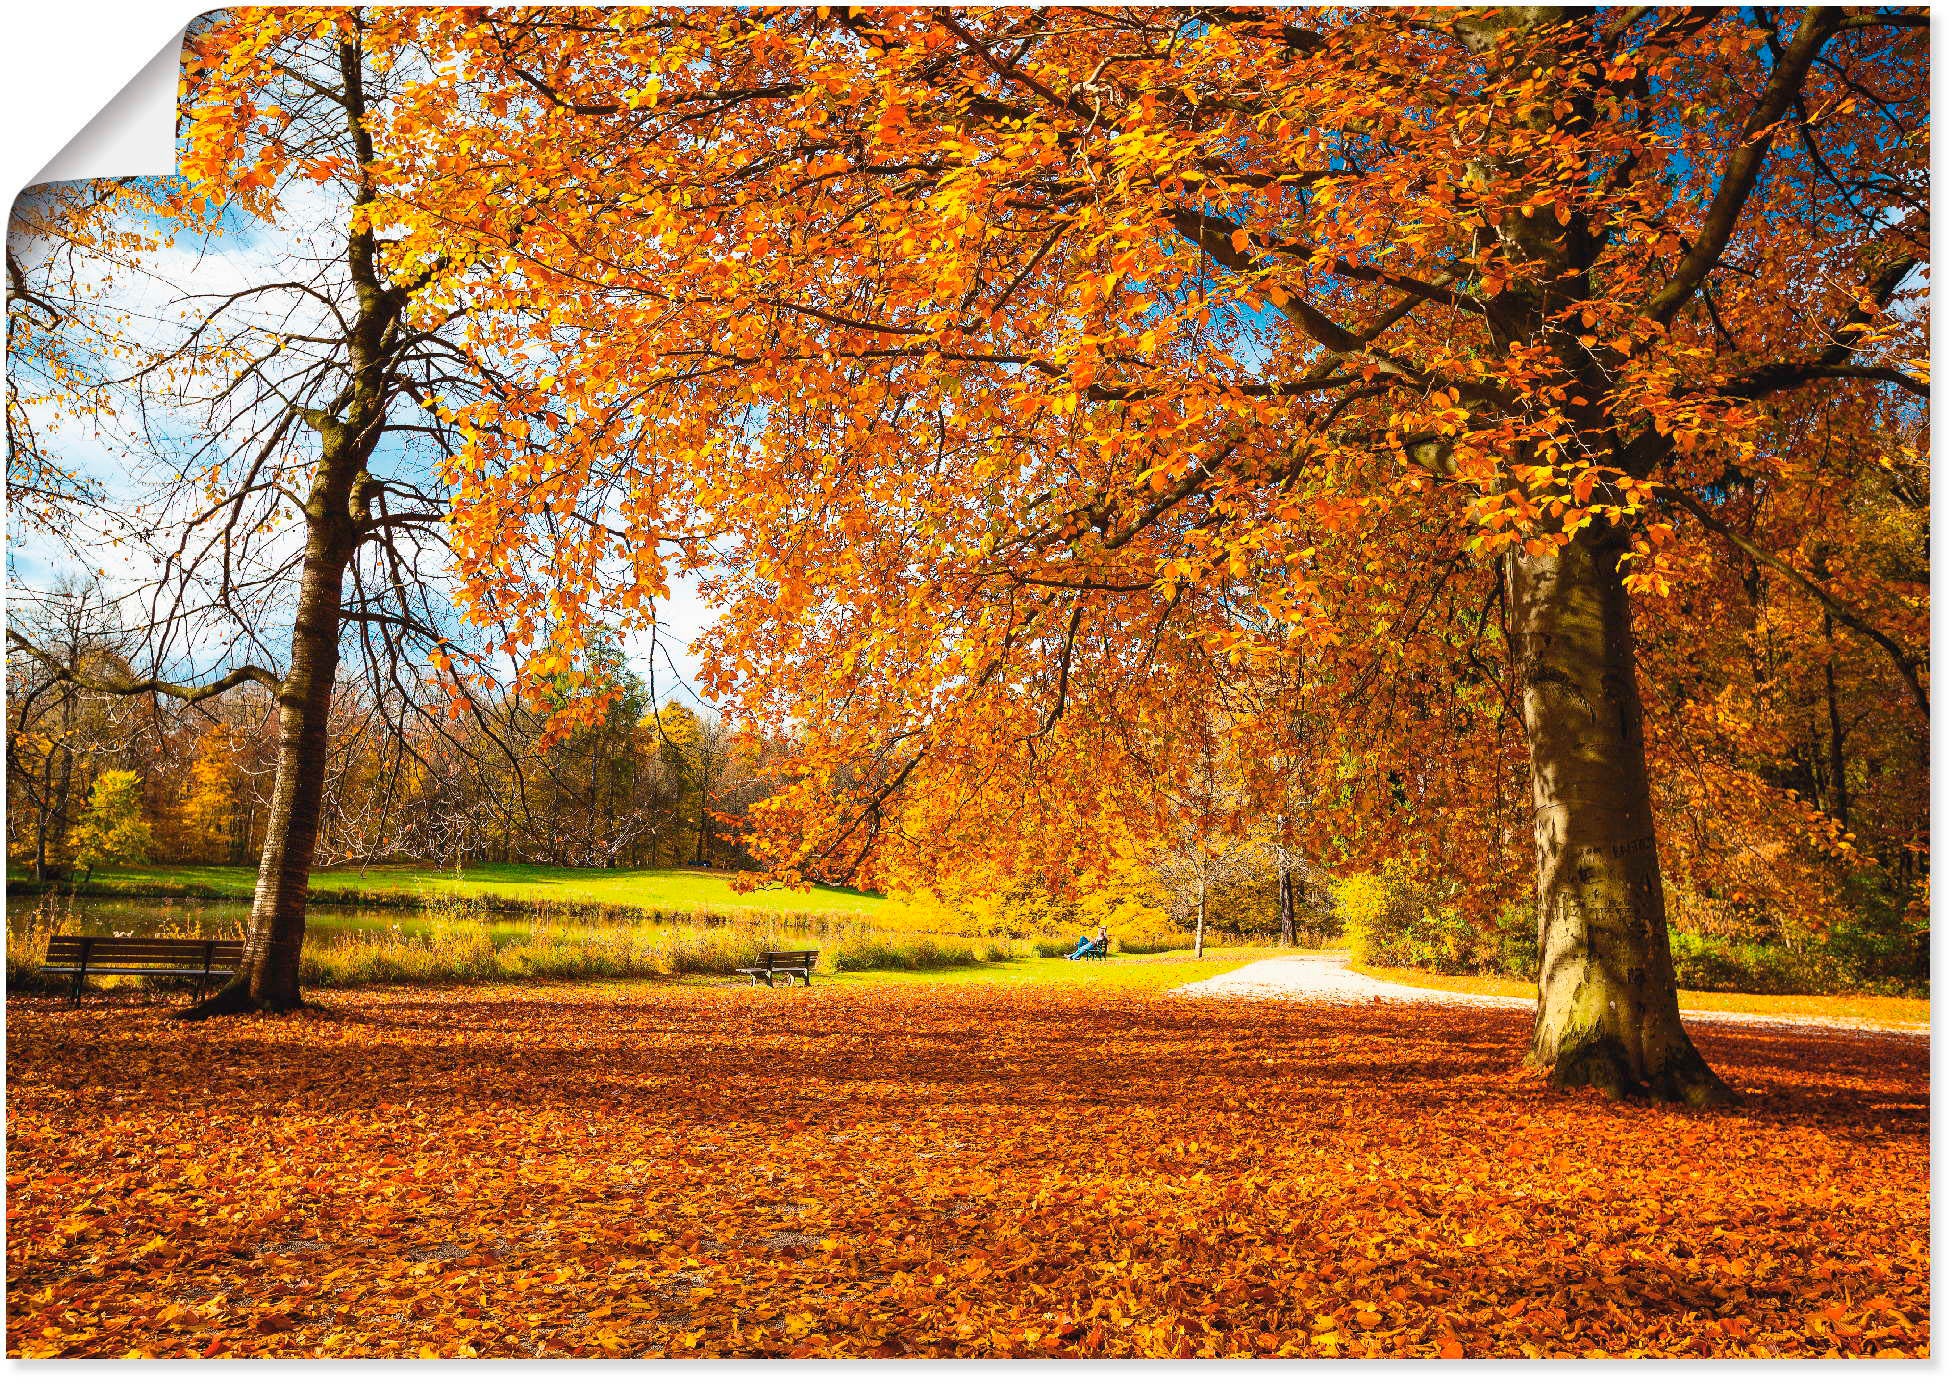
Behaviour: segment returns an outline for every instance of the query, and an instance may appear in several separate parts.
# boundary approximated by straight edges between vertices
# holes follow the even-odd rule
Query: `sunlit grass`
[[[1681,990],[1680,1003],[1684,1010],[1745,1013],[1791,1017],[1814,1017],[1898,1024],[1928,1024],[1931,1018],[1929,999],[1881,996],[1780,995]],[[1508,977],[1444,975],[1415,969],[1357,966],[1355,970],[1380,980],[1428,989],[1467,994],[1505,996],[1536,1000],[1537,988],[1533,981]]]
[[[896,907],[887,897],[862,891],[821,886],[802,889],[775,887],[742,892],[733,889],[733,872],[685,869],[623,870],[483,864],[466,868],[458,878],[452,870],[426,865],[317,870],[310,879],[313,902],[406,902],[447,897],[506,901],[513,904],[590,904],[663,912],[781,915],[848,912],[872,917]],[[86,883],[85,892],[113,895],[171,894],[249,900],[256,884],[254,866],[157,865],[99,869]]]
[[[975,967],[936,972],[894,971],[850,972],[833,977],[836,984],[970,985],[1013,987],[1068,986],[1158,992],[1220,975],[1254,961],[1301,953],[1261,947],[1210,947],[1202,960],[1193,959],[1190,949],[1147,955],[1116,955],[1102,960],[1071,962],[1061,958],[1025,957]]]
[[[697,871],[604,871],[485,866],[462,877],[424,868],[372,870],[363,877],[369,901],[389,889],[392,908],[347,901],[356,872],[326,871],[314,875],[313,900],[321,926],[307,933],[300,982],[309,986],[718,978],[733,979],[765,951],[817,949],[820,976],[982,976],[982,983],[1050,983],[1105,971],[1099,982],[1162,988],[1215,973],[1216,962],[1175,966],[1188,935],[1171,927],[1123,928],[1113,936],[1113,961],[1063,961],[1077,938],[1054,923],[1043,933],[1001,929],[930,901],[893,900],[841,889],[734,893],[728,875]],[[11,989],[37,989],[47,938],[57,933],[169,936],[243,936],[251,872],[238,867],[125,867],[96,876],[107,896],[57,890],[23,897],[9,916],[8,983]],[[1154,965],[1129,975],[1124,967],[1144,955]]]
[[[591,921],[573,912],[488,920],[462,902],[435,903],[388,926],[341,929],[308,937],[300,966],[303,985],[324,989],[377,984],[485,984],[544,981],[650,980],[696,984],[742,983],[736,968],[752,965],[763,951],[817,949],[819,983],[878,984],[1078,985],[1154,992],[1202,979],[1277,952],[1250,948],[1214,948],[1199,962],[1186,949],[1075,962],[1036,954],[1051,939],[969,936],[891,926],[855,915],[695,917],[686,923],[631,919]],[[8,988],[35,990],[50,935],[89,930],[74,901],[49,895],[7,931]],[[156,921],[140,929],[149,936],[243,935],[244,921],[240,917],[224,923]],[[106,978],[100,983],[140,986],[140,980]]]
[[[537,904],[527,916],[485,915],[469,900],[434,900],[412,913],[376,914],[374,926],[337,926],[308,935],[301,963],[302,984],[326,988],[380,984],[482,984],[529,981],[647,980],[740,983],[736,973],[766,951],[817,950],[817,978],[848,983],[1075,984],[1157,990],[1210,976],[1273,952],[1218,948],[1196,963],[1187,950],[1165,950],[1162,938],[1145,939],[1161,951],[1074,962],[1051,956],[1053,938],[958,934],[938,927],[905,926],[856,914],[714,915],[699,909],[681,917],[619,913],[602,916]],[[49,894],[35,899],[32,913],[9,920],[7,970],[9,989],[39,989],[47,941],[53,934],[98,931],[87,901]],[[110,929],[118,935],[243,936],[245,918],[214,919],[187,915],[120,920]]]

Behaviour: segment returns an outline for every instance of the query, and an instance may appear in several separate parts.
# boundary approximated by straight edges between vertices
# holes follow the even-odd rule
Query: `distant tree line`
[[[742,814],[769,789],[765,746],[737,742],[719,717],[673,698],[658,706],[646,681],[612,650],[602,669],[601,711],[567,734],[545,735],[549,708],[511,693],[476,698],[436,734],[363,684],[342,686],[334,696],[320,826],[319,859],[323,865],[431,861],[460,867],[485,861],[614,868],[674,867],[751,868],[755,863],[740,841]],[[61,680],[35,659],[15,656],[8,666],[8,860],[44,881],[74,871],[95,788],[107,775],[135,777],[147,857],[161,862],[247,865],[259,860],[270,815],[277,751],[277,712],[271,692],[253,685],[207,701],[101,693]],[[41,605],[36,621],[42,646],[61,649],[67,663],[110,678],[133,677],[128,642],[106,605],[87,588],[71,588]]]

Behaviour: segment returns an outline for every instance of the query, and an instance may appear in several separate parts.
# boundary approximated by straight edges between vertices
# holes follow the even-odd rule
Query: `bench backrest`
[[[240,939],[215,939],[65,935],[50,938],[47,949],[47,965],[79,966],[85,953],[88,963],[170,966],[201,966],[207,963],[214,969],[229,969],[241,964],[244,944]]]
[[[759,960],[759,966],[779,968],[800,967],[812,968],[819,954],[818,950],[802,950],[800,951],[775,951],[761,952]]]

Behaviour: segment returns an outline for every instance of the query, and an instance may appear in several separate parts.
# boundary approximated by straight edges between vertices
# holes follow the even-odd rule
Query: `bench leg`
[[[83,982],[85,978],[85,968],[78,968],[74,980],[71,992],[71,1004],[78,1004],[82,994]]]

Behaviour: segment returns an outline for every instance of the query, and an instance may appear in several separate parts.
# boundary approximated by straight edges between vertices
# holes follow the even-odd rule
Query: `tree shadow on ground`
[[[1024,1007],[1007,992],[889,993],[898,1025],[861,1024],[858,991],[769,996],[762,992],[622,991],[598,1001],[542,986],[533,992],[399,991],[344,997],[288,1017],[244,1016],[192,1031],[164,1022],[154,1002],[92,1004],[79,1012],[62,1002],[11,1001],[21,1019],[11,1054],[31,1069],[45,1041],[82,1044],[97,1056],[129,1044],[143,1061],[92,1066],[103,1090],[166,1099],[177,1066],[186,1100],[221,1094],[275,1101],[280,1082],[307,1091],[357,1074],[375,1101],[434,1098],[461,1079],[478,1097],[555,1107],[637,1105],[646,1113],[785,1112],[806,1105],[809,1091],[936,1108],[1009,1106],[1027,1113],[1086,1102],[1125,1106],[1206,1101],[1188,1065],[1231,1094],[1260,1087],[1271,1101],[1330,1103],[1355,1095],[1369,1108],[1405,1119],[1510,1100],[1596,1100],[1587,1093],[1537,1093],[1521,1065],[1531,1019],[1517,1011],[1384,1003],[1319,1006],[1163,998],[1107,1000],[1090,992],[1053,992]],[[1706,1054],[1744,1090],[1747,1104],[1731,1116],[1799,1128],[1922,1130],[1928,1118],[1926,1045],[1876,1034],[1756,1028],[1727,1024],[1695,1028]],[[713,1074],[709,1090],[690,1079],[706,1054]]]

